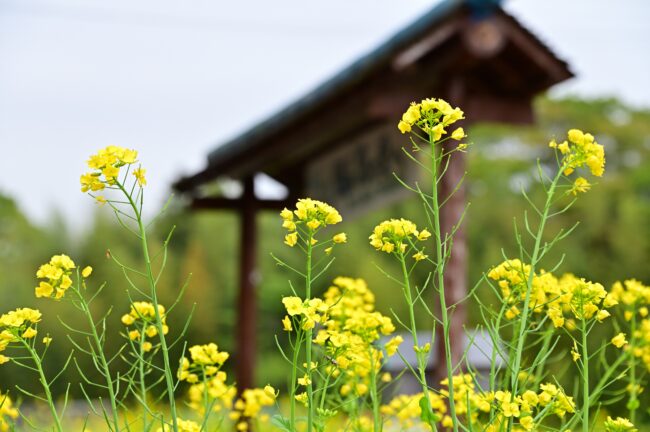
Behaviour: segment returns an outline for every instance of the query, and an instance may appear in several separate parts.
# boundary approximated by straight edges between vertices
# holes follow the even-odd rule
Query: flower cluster
[[[623,282],[616,282],[612,287],[610,291],[611,296],[619,303],[624,310],[624,317],[626,321],[630,321],[635,315],[644,318],[648,316],[648,305],[650,305],[650,288],[639,281],[631,279]]]
[[[374,228],[373,232],[369,237],[371,245],[377,250],[389,253],[405,254],[411,248],[415,248],[416,242],[428,239],[431,235],[429,231],[425,229],[418,231],[416,224],[406,219],[391,219],[382,222]],[[416,249],[418,251],[412,256],[417,262],[428,257],[424,255],[423,250]]]
[[[608,293],[601,284],[588,281],[570,274],[566,274],[559,278],[548,272],[541,271],[533,277],[528,307],[535,313],[545,313],[556,328],[563,327],[570,329],[575,328],[575,320],[596,318],[599,322],[611,316],[607,309],[617,304],[615,297]],[[520,314],[520,309],[526,297],[527,283],[530,273],[530,265],[523,263],[518,259],[506,260],[488,272],[488,277],[497,282],[504,301],[510,306],[505,315],[509,319],[513,319]]]
[[[180,367],[178,373],[178,379],[193,384],[200,381],[204,382],[217,375],[220,369],[229,357],[229,353],[218,350],[218,346],[214,343],[210,343],[206,345],[196,345],[189,348],[191,361],[186,357],[182,357]],[[225,381],[225,376],[223,376],[221,382]]]
[[[54,255],[49,262],[40,266],[36,273],[37,278],[43,279],[35,289],[35,293],[36,297],[43,297],[60,299],[64,296],[67,289],[73,284],[72,275],[72,271],[76,268],[74,262],[66,255]],[[83,273],[89,275],[92,269],[88,270],[84,269]]]
[[[323,346],[326,354],[331,361],[327,372],[340,383],[339,392],[342,396],[362,396],[368,393],[371,379],[376,379],[380,371],[385,350],[387,356],[393,355],[402,341],[400,335],[388,340],[383,345],[379,343],[381,337],[390,335],[396,330],[391,319],[374,310],[374,296],[364,280],[344,277],[337,277],[324,295],[329,317],[325,320],[314,341],[318,345]]]
[[[241,398],[236,401],[234,406],[235,410],[230,413],[230,419],[237,422],[236,427],[238,431],[244,431],[248,430],[249,426],[248,420],[255,419],[264,422],[268,421],[268,415],[262,413],[263,407],[273,406],[279,393],[272,387],[268,385],[261,389],[257,388],[253,389],[247,389],[243,391]]]
[[[446,133],[446,128],[464,117],[463,111],[458,108],[454,108],[447,102],[441,99],[428,98],[423,100],[419,103],[413,102],[409,107],[398,124],[398,129],[403,133],[411,132],[414,127],[418,127],[437,141]],[[451,133],[451,138],[457,140],[461,140],[465,135],[462,128],[458,128]]]
[[[121,168],[125,166],[129,167],[137,162],[137,151],[115,146],[108,146],[89,158],[87,164],[91,171],[82,175],[80,179],[81,187],[81,192],[98,192],[117,183]],[[138,167],[131,172],[140,187],[146,185],[145,169]],[[97,201],[101,203],[107,202],[102,196],[96,196]]]
[[[549,143],[549,146],[558,150],[562,157],[560,163],[564,171],[567,176],[573,173],[575,169],[586,166],[590,171],[592,175],[599,177],[603,175],[605,167],[605,158],[604,147],[596,142],[593,135],[581,131],[577,129],[572,129],[568,131],[568,139],[559,144],[554,140]],[[587,181],[583,178],[579,178],[574,185],[573,193],[586,191],[589,185]]]
[[[409,430],[419,424],[422,414],[422,409],[420,405],[420,401],[424,396],[422,392],[414,394],[401,394],[393,398],[388,404],[381,406],[380,410],[383,415],[387,416],[387,426],[399,425],[400,430]],[[445,401],[439,394],[429,391],[429,399],[434,416],[439,420],[447,413],[447,407]]]
[[[454,398],[457,415],[464,417],[469,425],[488,432],[502,431],[508,421],[516,420],[515,430],[527,431],[538,430],[545,416],[552,415],[562,418],[568,413],[575,413],[575,404],[572,397],[566,395],[563,389],[551,383],[540,384],[539,391],[527,390],[516,396],[507,391],[484,392],[474,384],[475,377],[470,374],[460,374],[453,377]],[[420,401],[423,393],[413,395],[399,395],[381,409],[382,413],[392,417],[389,421],[397,419],[402,428],[409,428],[416,425],[421,415]],[[453,422],[447,412],[446,400],[449,396],[449,383],[446,379],[441,382],[443,388],[439,394],[430,392],[429,397],[434,415],[442,428],[452,430]],[[497,416],[490,421],[488,414],[492,411]]]
[[[314,328],[316,323],[322,322],[326,318],[326,314],[328,307],[326,303],[321,299],[317,298],[306,300],[294,296],[292,297],[284,297],[282,301],[287,311],[288,316],[284,317],[283,324],[285,331],[291,331],[293,328],[292,322],[296,322],[298,326],[304,330],[309,330]]]
[[[336,209],[328,204],[319,201],[306,198],[304,199],[299,199],[296,205],[296,209],[292,211],[286,208],[280,213],[283,223],[283,228],[285,228],[290,232],[285,237],[285,244],[292,247],[297,244],[299,237],[299,228],[303,228],[305,233],[312,244],[317,243],[313,236],[319,229],[328,225],[333,225],[342,221],[342,217]],[[345,243],[348,239],[343,232],[334,236],[332,240],[335,243]]]
[[[10,343],[17,341],[19,338],[26,339],[34,338],[37,334],[37,330],[31,326],[41,321],[42,313],[38,310],[27,308],[20,308],[6,313],[0,316],[0,353],[2,353],[8,347]],[[8,362],[9,358],[2,354],[0,354],[0,364]]]
[[[219,371],[208,379],[203,382],[199,382],[190,386],[188,392],[189,406],[202,415],[205,415],[206,396],[207,398],[207,405],[211,406],[213,411],[217,412],[231,408],[237,391],[234,385],[230,385],[226,383],[227,375],[225,371]]]
[[[635,425],[626,418],[617,417],[616,419],[612,419],[609,415],[604,423],[605,432],[636,432],[639,430],[633,426]]]
[[[127,336],[132,340],[138,340],[143,341],[143,348],[146,353],[154,347],[150,342],[145,341],[146,337],[152,338],[158,335],[158,329],[156,325],[156,317],[154,305],[149,302],[140,301],[131,303],[130,312],[122,316],[121,320],[124,325],[138,327],[129,331]],[[158,313],[161,318],[163,334],[167,334],[169,330],[166,321],[165,306],[158,304]]]
[[[8,394],[4,394],[0,393],[0,432],[7,432],[13,430],[12,423],[19,417],[19,413],[17,409],[13,406],[13,403]]]
[[[202,430],[201,426],[197,423],[193,421],[189,420],[184,420],[180,418],[177,419],[178,429],[179,432],[199,432]],[[162,427],[157,429],[157,432],[170,432],[173,430],[168,424]]]

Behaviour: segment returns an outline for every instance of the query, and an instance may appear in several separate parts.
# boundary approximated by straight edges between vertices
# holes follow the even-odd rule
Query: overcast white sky
[[[418,17],[437,2],[430,0],[225,1],[207,0],[180,1],[164,0],[0,0],[0,192],[14,197],[26,213],[37,222],[44,222],[55,207],[77,224],[88,217],[94,204],[79,192],[78,181],[88,155],[107,144],[115,144],[138,149],[148,172],[150,201],[163,202],[172,181],[205,165],[205,155],[222,141],[247,128],[302,95]],[[650,48],[650,2],[643,0],[613,2],[604,0],[510,0],[504,6],[570,64],[579,77],[555,89],[554,94],[573,93],[588,96],[615,95],[636,106],[650,107]]]

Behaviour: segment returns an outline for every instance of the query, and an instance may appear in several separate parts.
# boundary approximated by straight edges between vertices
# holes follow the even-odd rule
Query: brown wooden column
[[[256,318],[257,314],[256,267],[257,236],[256,217],[257,208],[254,190],[254,180],[251,175],[245,179],[243,183],[244,189],[239,210],[240,222],[240,250],[239,273],[239,295],[237,303],[236,342],[236,379],[239,392],[254,386],[254,375],[256,355]]]
[[[463,224],[455,231],[452,241],[452,253],[445,267],[444,280],[446,305],[449,309],[450,326],[449,333],[452,362],[455,366],[461,361],[464,350],[464,326],[466,322],[466,307],[465,302],[461,302],[467,293],[467,263],[468,257],[466,233]],[[466,190],[464,181],[458,186],[463,179],[466,171],[466,154],[462,152],[457,152],[451,155],[448,167],[439,187],[439,195],[445,204],[440,210],[441,230],[443,236],[451,234],[463,215],[466,204]],[[449,94],[448,99],[452,105],[463,108],[464,84],[462,80],[456,79],[451,84],[448,90]],[[437,356],[440,367],[437,371],[438,378],[442,379],[446,377],[445,348],[443,341],[444,335],[441,325],[437,330],[438,344]],[[451,140],[446,142],[448,151],[463,141],[459,142]],[[467,126],[467,122],[462,121],[455,124],[448,132],[451,133],[456,127]],[[441,164],[445,167],[445,161]],[[452,194],[451,198],[447,199]]]

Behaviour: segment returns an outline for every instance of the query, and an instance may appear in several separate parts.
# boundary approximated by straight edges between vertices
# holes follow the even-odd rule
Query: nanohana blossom
[[[407,133],[412,131],[415,126],[430,136],[435,141],[439,141],[443,135],[447,133],[447,128],[456,122],[464,118],[464,114],[462,110],[453,107],[447,102],[442,99],[427,98],[418,103],[412,103],[404,114],[398,124],[398,129],[403,133]],[[462,128],[456,128],[449,137],[455,140],[460,140],[466,136]]]

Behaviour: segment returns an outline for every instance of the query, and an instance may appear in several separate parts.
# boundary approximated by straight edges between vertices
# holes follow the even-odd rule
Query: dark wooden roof
[[[197,188],[219,177],[243,178],[261,171],[290,186],[300,181],[301,169],[305,162],[334,147],[343,139],[374,123],[397,120],[409,102],[427,97],[443,97],[463,107],[468,118],[474,121],[495,121],[521,123],[532,121],[531,97],[573,76],[565,62],[557,58],[549,48],[500,7],[497,1],[481,0],[446,0],[372,52],[360,59],[313,91],[249,130],[218,147],[209,154],[206,169],[176,182],[174,188],[182,192],[196,193]]]

